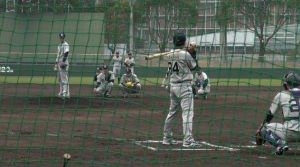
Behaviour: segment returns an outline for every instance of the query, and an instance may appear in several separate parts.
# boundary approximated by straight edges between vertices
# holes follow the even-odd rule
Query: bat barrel
[[[168,55],[174,52],[172,51],[167,51],[169,52],[158,53],[146,56],[145,59],[146,60],[150,60],[156,58],[157,58]]]

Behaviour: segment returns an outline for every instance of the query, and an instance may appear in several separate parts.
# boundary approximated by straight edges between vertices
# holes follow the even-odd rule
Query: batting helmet
[[[59,33],[59,37],[63,39],[64,39],[66,35],[64,34],[66,33],[63,32]]]
[[[186,35],[184,33],[180,32],[176,33],[173,37],[173,44],[176,46],[183,46],[185,44],[186,40]]]
[[[283,80],[283,85],[286,90],[288,90],[288,88],[292,88],[299,87],[300,85],[300,76],[296,73],[292,71],[288,72],[288,73],[284,75]]]

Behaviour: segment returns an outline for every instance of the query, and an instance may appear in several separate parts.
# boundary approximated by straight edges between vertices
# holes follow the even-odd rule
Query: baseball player
[[[196,57],[192,57],[186,49],[184,49],[186,41],[186,37],[184,33],[176,33],[173,38],[173,42],[176,49],[182,49],[181,51],[175,52],[169,58],[172,66],[171,67],[172,72],[170,76],[170,103],[169,112],[165,120],[164,127],[163,136],[163,144],[168,145],[177,144],[176,140],[173,139],[172,127],[174,124],[175,117],[178,111],[179,106],[182,110],[183,138],[183,147],[195,147],[200,146],[199,142],[195,141],[192,134],[193,121],[194,109],[194,99],[192,89],[192,84],[193,76],[192,72],[197,66]]]
[[[170,76],[172,72],[172,68],[171,70],[172,66],[172,63],[170,62],[168,62],[168,68],[164,78],[162,82],[161,87],[165,88],[169,93],[170,88],[169,90],[170,86]]]
[[[118,85],[120,82],[121,74],[120,76],[122,63],[122,58],[119,54],[119,51],[117,51],[113,57],[113,72],[116,78],[118,78]]]
[[[195,73],[194,77],[193,86],[193,92],[195,97],[197,97],[199,95],[203,97],[203,99],[207,99],[208,97],[209,92],[210,94],[210,89],[211,87],[209,79],[207,75],[204,71],[200,70],[200,71]]]
[[[299,120],[300,102],[300,76],[294,72],[290,72],[283,76],[283,84],[284,90],[277,93],[272,102],[269,109],[266,114],[265,118],[259,129],[257,131],[261,136],[263,140],[268,142],[276,148],[276,154],[281,155],[289,149],[287,142],[300,141],[300,124]],[[274,115],[278,110],[282,111],[283,117],[283,123],[270,123]],[[261,143],[257,145],[259,145],[263,143]]]
[[[127,68],[126,71],[125,75],[124,73],[121,79],[121,83],[119,84],[122,91],[123,95],[124,98],[128,97],[128,94],[136,94],[140,92],[141,90],[141,85],[138,78],[137,78],[136,74],[133,74],[130,68]]]
[[[97,79],[97,83],[95,88],[94,89],[95,94],[98,95],[103,95],[105,97],[110,97],[111,95],[112,88],[114,84],[114,78],[115,80],[114,74],[113,72],[108,70],[108,66],[107,65],[103,65],[101,72],[101,73],[98,74]]]
[[[128,53],[128,59],[127,57],[124,61],[124,64],[126,68],[130,68],[132,73],[134,74],[134,68],[135,62],[134,58],[133,58],[131,53]]]
[[[69,85],[68,73],[69,65],[68,59],[69,51],[69,45],[65,40],[66,35],[62,32],[63,33],[59,33],[59,36],[60,42],[58,46],[57,53],[56,62],[54,68],[55,71],[58,71],[58,79],[60,87],[60,90],[58,94],[58,97],[66,98],[70,98]]]
[[[94,75],[94,79],[93,79],[95,83],[96,86],[97,84],[97,79],[98,75],[102,72],[102,65],[100,68],[99,66],[96,70],[96,74]]]

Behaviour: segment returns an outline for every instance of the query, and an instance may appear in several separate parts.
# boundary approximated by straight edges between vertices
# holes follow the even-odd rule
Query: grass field
[[[277,79],[236,79],[214,78],[210,80],[210,81],[212,85],[225,86],[280,86],[281,84],[281,80]],[[25,84],[23,83],[30,84],[56,84],[56,77],[44,76],[0,76],[0,84],[3,83],[20,83]],[[79,77],[75,76],[77,77],[70,77],[70,84],[74,84],[79,85],[77,84],[92,85],[93,83],[93,78],[91,77]],[[144,85],[158,85],[162,82],[163,78],[140,78],[140,82]]]

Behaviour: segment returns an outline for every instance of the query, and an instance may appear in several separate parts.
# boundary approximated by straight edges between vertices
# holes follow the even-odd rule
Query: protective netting
[[[276,150],[270,145],[256,146],[254,136],[271,104],[277,92],[283,90],[281,78],[289,71],[299,72],[299,1],[295,0],[269,1],[265,0],[178,0],[174,1],[164,0],[2,0],[0,4],[0,160],[0,166],[112,166],[227,166],[251,166],[298,165],[299,153],[297,141],[289,143],[290,150],[281,158],[272,155]],[[162,83],[168,69],[168,59],[161,57],[146,61],[144,57],[173,50],[173,35],[177,32],[183,32],[187,38],[186,44],[196,44],[196,58],[202,71],[206,73],[209,80],[210,90],[195,87],[193,129],[193,137],[202,145],[197,147],[183,147],[182,122],[180,107],[173,125],[174,138],[179,144],[166,146],[162,144],[164,122],[169,111],[170,97],[167,86]],[[121,58],[121,67],[120,76],[115,76],[112,85],[99,86],[94,78],[97,68],[107,65],[109,70],[114,72],[114,55],[118,52]],[[139,80],[140,86],[128,84],[122,86],[121,76],[127,72],[124,62],[129,52],[135,60],[134,72]],[[279,110],[273,118],[272,122],[281,122],[283,118]],[[65,36],[64,41],[68,43],[69,53],[65,53],[67,46],[61,42],[59,36],[62,32]],[[137,90],[125,94],[126,85]],[[68,70],[64,71],[61,62],[66,63]],[[67,81],[61,78],[68,74]],[[179,70],[172,65],[172,71]],[[53,71],[56,63],[58,70]],[[58,49],[61,54],[57,57]]]

